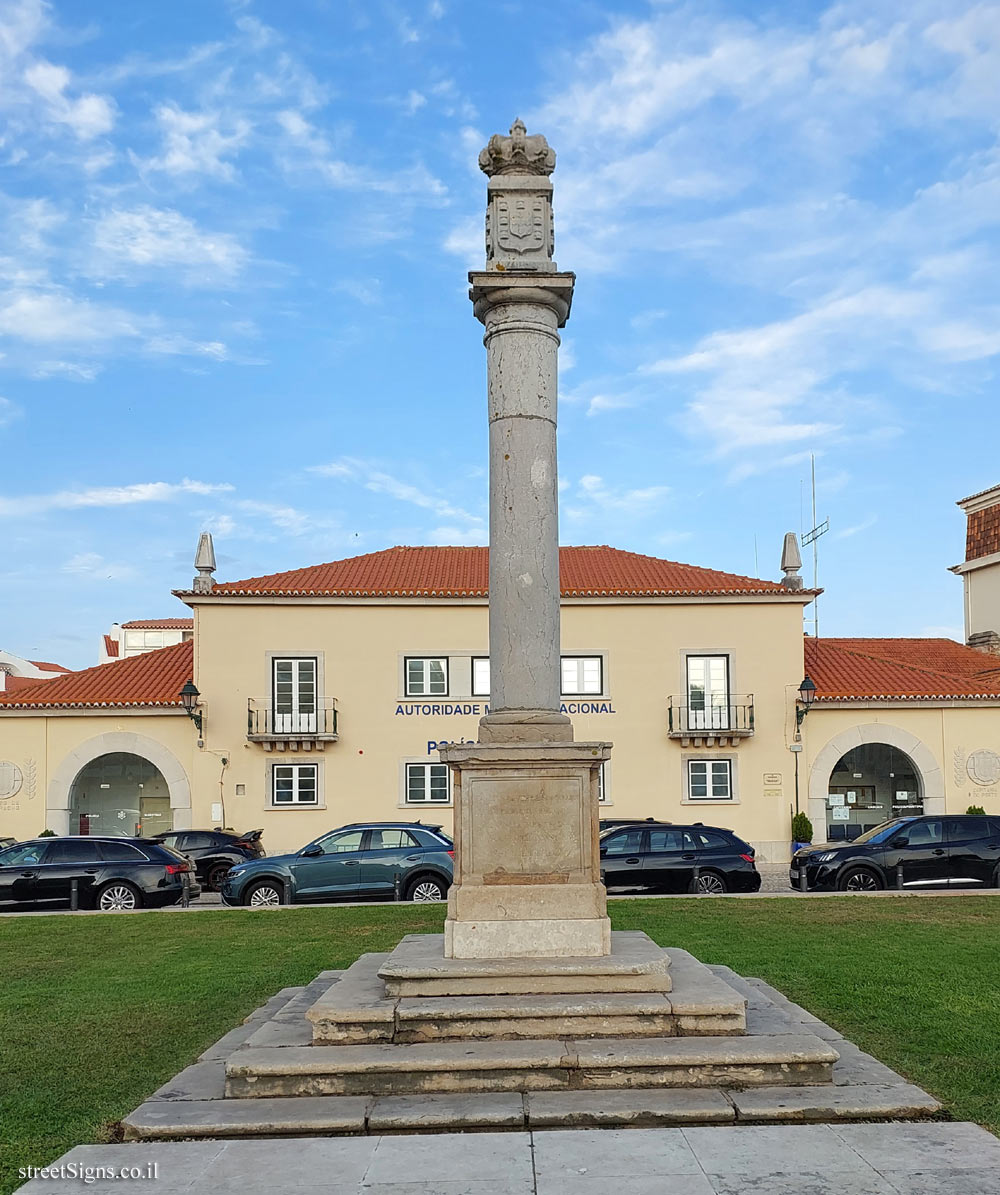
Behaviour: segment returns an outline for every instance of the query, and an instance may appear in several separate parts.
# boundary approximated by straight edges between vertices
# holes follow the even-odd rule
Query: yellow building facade
[[[48,827],[59,833],[128,834],[228,826],[240,831],[262,827],[269,853],[295,849],[335,826],[362,820],[418,819],[451,829],[451,780],[436,751],[441,742],[473,740],[489,702],[485,548],[399,548],[291,572],[177,592],[194,612],[194,640],[13,691],[0,700],[0,835],[23,839]],[[563,548],[562,699],[579,738],[615,743],[602,780],[604,815],[725,825],[755,844],[762,861],[788,858],[791,811],[798,806],[812,816],[816,840],[853,836],[886,817],[913,812],[962,812],[972,803],[1000,813],[1000,660],[947,640],[811,640],[802,636],[802,611],[812,592],[604,548]],[[798,691],[807,672],[817,686],[808,714]],[[190,680],[197,691],[186,712],[180,692]]]

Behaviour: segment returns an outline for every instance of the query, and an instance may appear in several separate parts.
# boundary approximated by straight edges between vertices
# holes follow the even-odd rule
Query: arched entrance
[[[139,755],[125,752],[113,752],[94,758],[79,771],[70,788],[69,813],[69,834],[90,834],[120,836],[152,835],[173,829],[169,788],[163,775],[153,763]]]
[[[129,731],[112,731],[95,736],[68,752],[52,773],[47,786],[46,805],[46,825],[58,834],[70,834],[71,812],[71,792],[77,779],[90,763],[106,755],[125,754],[138,757],[156,769],[162,777],[168,790],[172,824],[163,827],[175,830],[191,828],[191,791],[186,771],[177,757],[161,742],[149,736]],[[90,833],[97,833],[96,828],[90,827]]]
[[[867,829],[893,817],[929,813],[944,814],[944,781],[937,760],[924,743],[911,733],[886,723],[871,723],[852,728],[832,737],[816,756],[809,774],[809,811],[817,842],[821,836],[833,841],[852,839]]]
[[[898,748],[885,743],[878,742],[859,745],[842,756],[832,770],[827,788],[826,841],[851,840],[867,830],[895,817],[911,816],[923,813],[923,792],[919,770],[910,757]]]

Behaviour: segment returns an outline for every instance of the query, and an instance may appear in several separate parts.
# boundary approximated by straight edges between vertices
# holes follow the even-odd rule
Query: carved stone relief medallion
[[[0,761],[0,800],[10,798],[16,795],[22,787],[23,777],[21,770],[17,765],[9,761]]]
[[[981,749],[970,754],[966,765],[969,778],[976,784],[985,786],[995,784],[1000,778],[1000,755],[989,749]]]

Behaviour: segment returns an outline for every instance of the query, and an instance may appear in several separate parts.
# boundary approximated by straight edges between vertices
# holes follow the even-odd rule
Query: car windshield
[[[898,818],[874,827],[853,840],[855,844],[878,844],[884,841],[904,825],[913,820],[912,818]]]

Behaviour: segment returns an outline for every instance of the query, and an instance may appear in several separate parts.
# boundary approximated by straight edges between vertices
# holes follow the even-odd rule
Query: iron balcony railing
[[[247,716],[247,738],[305,738],[312,737],[335,738],[338,734],[338,717],[336,698],[324,698],[317,701],[314,709],[289,711],[276,710],[272,699],[259,699],[249,698]]]
[[[753,694],[731,695],[726,703],[697,703],[683,702],[671,697],[668,704],[668,732],[673,735],[754,734],[754,705]]]

